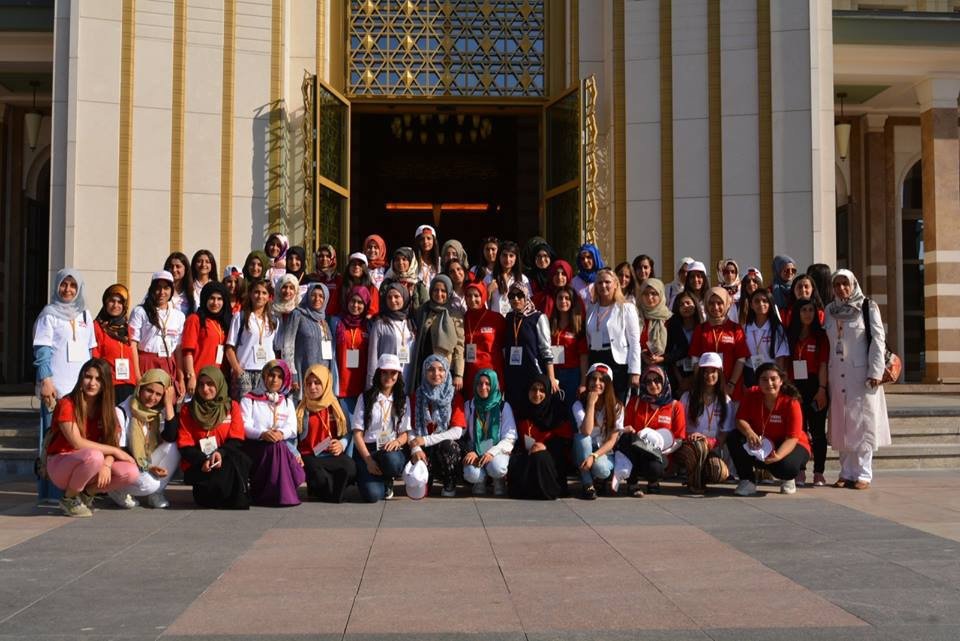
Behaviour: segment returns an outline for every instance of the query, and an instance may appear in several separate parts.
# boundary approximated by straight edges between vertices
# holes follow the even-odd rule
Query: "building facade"
[[[213,250],[221,266],[238,263],[272,231],[282,231],[299,243],[333,242],[345,256],[367,233],[383,232],[392,247],[410,243],[417,223],[436,223],[441,236],[474,245],[487,233],[521,240],[540,232],[565,249],[592,238],[612,264],[645,252],[668,281],[680,256],[696,256],[712,267],[724,256],[758,267],[770,278],[774,254],[789,253],[802,266],[815,262],[852,267],[883,312],[893,346],[904,355],[910,379],[960,381],[960,255],[957,124],[960,0],[867,2],[812,0],[52,0],[0,3],[0,168],[2,360],[3,383],[30,380],[29,325],[47,296],[49,276],[65,264],[83,270],[92,309],[106,286],[120,280],[138,297],[170,251]],[[30,141],[24,116],[34,110],[43,114],[37,140]],[[836,154],[836,124],[849,124],[849,143]]]

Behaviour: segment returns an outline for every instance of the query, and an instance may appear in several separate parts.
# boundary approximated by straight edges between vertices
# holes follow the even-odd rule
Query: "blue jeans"
[[[364,501],[374,503],[384,499],[385,495],[385,483],[391,482],[402,475],[407,459],[403,449],[391,452],[377,450],[377,445],[368,443],[366,447],[382,471],[383,476],[375,476],[370,473],[356,448],[352,454],[357,466],[357,484]]]
[[[603,480],[610,476],[614,468],[614,458],[612,452],[596,458],[593,465],[589,471],[580,471],[582,485],[593,485],[593,479]],[[574,435],[573,444],[575,461],[578,467],[589,456],[600,447],[590,436],[585,436],[579,433]]]
[[[53,482],[47,479],[38,479],[38,483],[37,488],[39,501],[57,501],[63,497],[63,491],[54,485]],[[38,447],[42,448],[45,435],[52,425],[53,414],[44,403],[40,403],[40,426],[39,443]]]

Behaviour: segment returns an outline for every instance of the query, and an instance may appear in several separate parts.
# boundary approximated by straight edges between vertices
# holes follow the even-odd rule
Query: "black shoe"
[[[661,488],[659,482],[651,482],[653,483],[648,483],[646,492],[649,494],[661,494]]]
[[[597,493],[595,487],[592,485],[588,485],[583,487],[581,491],[581,498],[585,500],[595,500],[597,497]]]
[[[451,498],[456,496],[456,483],[453,481],[449,481],[444,484],[441,494],[442,497]]]

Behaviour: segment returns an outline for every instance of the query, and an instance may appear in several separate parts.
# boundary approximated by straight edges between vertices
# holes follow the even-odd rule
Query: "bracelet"
[[[589,455],[595,460],[597,460],[598,457],[596,453],[594,452],[593,452]]]

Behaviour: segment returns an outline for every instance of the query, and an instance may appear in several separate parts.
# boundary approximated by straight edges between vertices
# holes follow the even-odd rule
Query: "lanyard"
[[[517,316],[518,320],[513,321],[513,332],[515,339],[514,346],[519,346],[519,331],[522,325],[524,317],[518,313]]]
[[[392,411],[393,400],[378,399],[377,402],[380,410],[380,414],[381,431],[387,431],[389,423],[389,418]]]
[[[317,413],[319,424],[320,422],[320,431],[317,442],[319,442],[331,435],[329,423],[330,422],[329,413],[325,408]]]
[[[70,319],[70,323],[72,334],[72,342],[76,342],[77,340],[76,327],[76,320],[75,319],[71,320]]]
[[[468,339],[467,342],[470,343],[474,343],[473,337],[475,332],[475,330],[468,321],[467,326]],[[482,329],[484,320],[489,310],[488,309],[484,309],[478,322],[478,324]]]
[[[601,322],[606,320],[612,312],[613,308],[613,305],[608,306],[605,312],[601,312],[602,306],[598,305],[597,310],[595,317],[595,328],[597,332],[601,332]]]
[[[719,335],[716,329],[712,327],[710,329],[714,344],[715,348],[714,351],[719,353],[720,351],[719,347],[724,333],[724,330],[722,324],[720,327]]]
[[[761,346],[765,341],[769,335],[769,329],[764,331],[757,331],[751,332],[754,338],[754,356],[760,353]],[[759,338],[756,337],[759,335]]]
[[[265,316],[262,323],[258,318],[255,311],[252,316],[256,325],[257,325],[259,337],[259,343],[262,347],[263,343],[263,338],[267,322]]]
[[[775,402],[774,409],[771,410],[764,420],[763,415],[766,409],[765,405],[765,401],[761,401],[761,430],[760,437],[763,438],[764,437],[766,428],[775,412],[776,406],[776,400]]]
[[[716,433],[713,427],[713,422],[714,418],[717,414],[717,403],[715,400],[711,405],[706,408],[707,422],[707,426],[708,433]]]
[[[167,357],[171,356],[167,342],[167,327],[169,320],[170,303],[168,303],[163,317],[160,316],[160,310],[158,310],[158,320],[161,326],[161,338],[165,352]]]
[[[350,334],[349,349],[358,349],[361,336],[359,328],[354,328],[349,330]]]
[[[663,406],[656,408],[651,417],[650,415],[648,418],[646,408],[644,411],[644,428],[648,428],[658,416]]]

